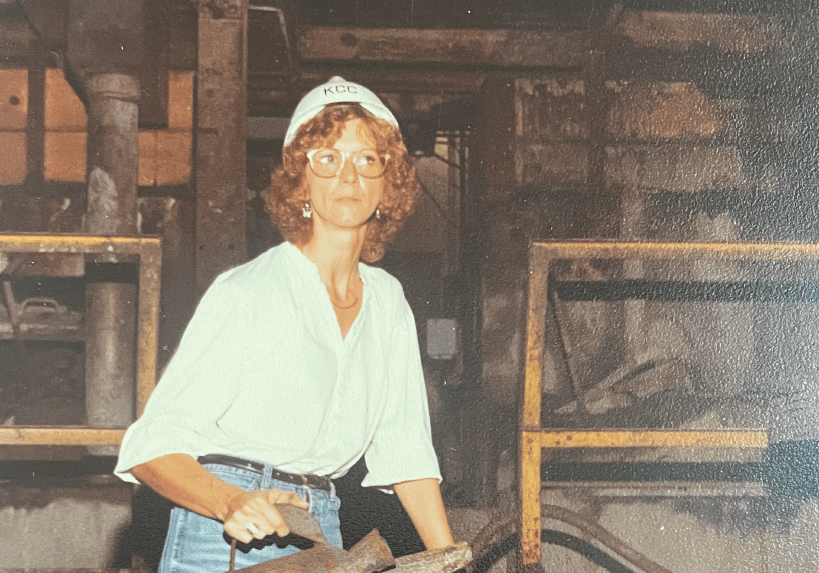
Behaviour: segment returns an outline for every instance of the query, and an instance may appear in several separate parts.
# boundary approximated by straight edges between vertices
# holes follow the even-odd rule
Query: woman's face
[[[371,139],[366,126],[361,119],[356,118],[348,121],[345,125],[340,138],[331,147],[341,152],[344,158],[341,170],[333,177],[319,177],[306,165],[306,181],[308,196],[313,208],[313,225],[314,233],[322,230],[341,229],[358,229],[364,226],[374,212],[381,199],[384,188],[384,177],[368,178],[360,175],[353,164],[352,154],[362,150],[375,148],[375,144]]]

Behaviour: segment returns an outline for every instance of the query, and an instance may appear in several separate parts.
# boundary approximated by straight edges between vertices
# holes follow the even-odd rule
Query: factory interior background
[[[658,572],[813,573],[819,566],[819,263],[819,77],[816,72],[819,8],[807,0],[622,0],[452,0],[320,0],[0,0],[0,540],[0,572],[155,570],[169,506],[150,493],[112,477],[117,445],[75,438],[116,434],[139,414],[144,336],[157,341],[152,373],[167,364],[200,297],[214,277],[283,241],[263,209],[262,195],[278,162],[289,117],[303,94],[337,74],[379,93],[400,121],[422,191],[419,207],[378,264],[400,279],[416,318],[444,496],[457,538],[472,543],[478,571]],[[339,480],[346,545],[377,527],[398,556],[423,549],[394,498],[360,488],[363,467]],[[160,237],[161,260],[152,293],[144,290],[146,254],[40,248],[31,236]],[[536,564],[521,519],[536,512]],[[141,313],[148,294],[160,301],[154,327]],[[526,490],[522,475],[536,466],[537,488]],[[543,441],[527,450],[530,434]]]

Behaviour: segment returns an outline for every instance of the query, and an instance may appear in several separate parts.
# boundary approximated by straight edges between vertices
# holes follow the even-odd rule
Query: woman
[[[361,263],[380,259],[386,242],[410,212],[418,192],[396,120],[380,100],[366,88],[337,77],[308,93],[297,107],[284,140],[283,165],[274,175],[267,197],[267,208],[287,241],[250,262],[220,276],[204,296],[142,417],[125,434],[116,473],[126,480],[143,483],[176,503],[159,571],[227,571],[230,537],[241,541],[237,569],[297,551],[285,538],[289,532],[274,504],[287,503],[312,511],[329,540],[341,547],[337,499],[331,479],[342,475],[364,455],[369,472],[362,484],[395,492],[428,549],[453,543],[439,489],[440,476],[431,443],[428,409],[413,318],[398,281],[382,270]]]

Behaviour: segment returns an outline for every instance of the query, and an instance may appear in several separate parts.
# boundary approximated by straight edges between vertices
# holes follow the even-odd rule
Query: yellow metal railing
[[[52,235],[40,234],[0,234],[0,253],[63,253],[89,255],[123,255],[136,257],[138,264],[137,352],[136,401],[136,416],[140,416],[156,383],[156,367],[161,268],[161,243],[159,238],[140,236],[129,237],[121,236],[114,237],[65,234]],[[0,445],[55,445],[86,446],[119,445],[125,430],[118,428],[98,428],[75,426],[0,426]]]
[[[520,529],[524,564],[528,565],[541,562],[541,465],[543,449],[588,448],[657,448],[764,449],[768,444],[767,431],[755,429],[696,430],[616,429],[592,428],[566,429],[541,427],[541,392],[546,338],[545,334],[549,296],[549,273],[554,260],[662,260],[678,262],[693,261],[719,262],[738,261],[777,262],[819,261],[819,245],[807,244],[649,243],[571,241],[567,242],[534,242],[530,252],[530,262],[525,375],[520,436]]]

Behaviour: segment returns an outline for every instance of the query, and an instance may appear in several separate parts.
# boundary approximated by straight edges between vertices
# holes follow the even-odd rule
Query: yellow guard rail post
[[[652,243],[571,241],[567,242],[534,242],[530,254],[526,355],[520,439],[520,529],[524,566],[539,564],[541,557],[541,501],[541,457],[543,448],[643,448],[647,447],[680,448],[766,448],[768,443],[767,432],[763,430],[725,430],[707,431],[619,429],[544,429],[541,425],[541,392],[550,267],[555,260],[628,260],[663,260],[686,261],[697,260],[717,262],[744,260],[762,262],[787,261],[819,261],[819,245],[805,244]]]
[[[156,384],[156,368],[161,269],[161,241],[158,237],[138,236],[91,236],[68,234],[0,234],[0,253],[63,253],[91,255],[96,254],[114,254],[135,256],[138,260],[139,273],[137,321],[137,344],[136,417],[140,416],[150,395]],[[0,445],[100,446],[105,445],[119,445],[126,430],[119,428],[95,428],[79,426],[0,426]]]

